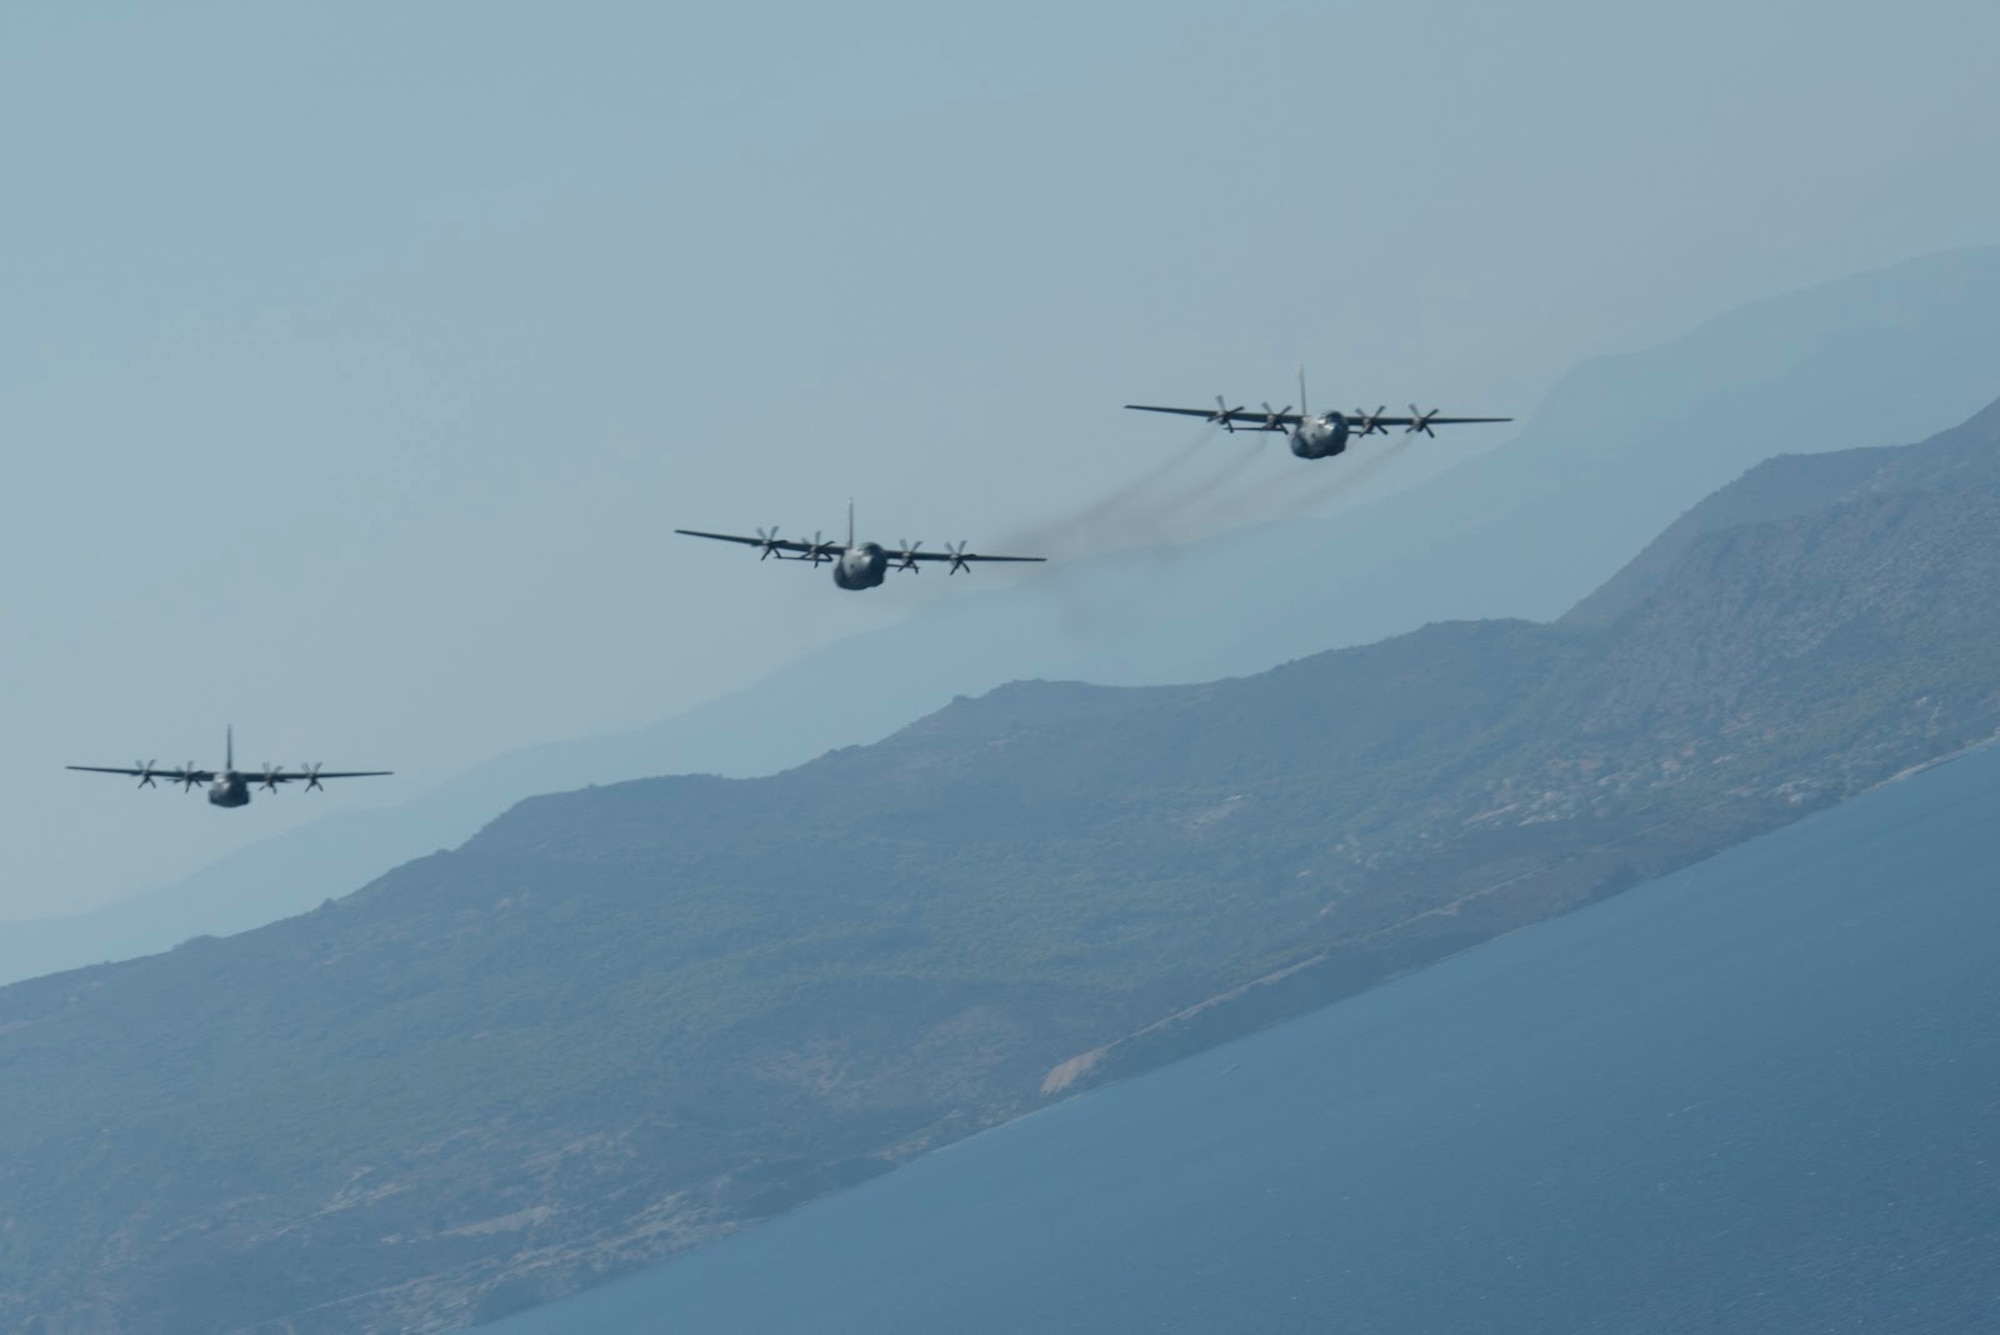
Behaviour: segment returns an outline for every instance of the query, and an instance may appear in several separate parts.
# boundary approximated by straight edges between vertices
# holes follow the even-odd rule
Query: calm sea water
[[[647,1273],[499,1323],[504,1335],[777,1332],[1387,1332],[2000,1332],[2000,752],[1936,769],[1605,904],[1509,937],[1315,1015],[957,1144],[894,1174]]]

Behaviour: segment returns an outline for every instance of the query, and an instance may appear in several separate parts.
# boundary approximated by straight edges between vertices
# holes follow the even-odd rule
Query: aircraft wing
[[[1221,424],[1227,424],[1233,429],[1270,430],[1285,430],[1298,425],[1302,420],[1301,414],[1288,412],[1271,414],[1244,409],[1233,410],[1171,407],[1149,405],[1127,404],[1125,409],[1194,417]]]
[[[905,561],[926,562],[947,562],[955,565],[974,562],[1036,563],[1046,562],[1048,558],[1033,556],[986,555],[966,552],[906,550],[891,550],[884,553],[892,567]]]
[[[75,771],[112,774],[131,777],[151,778],[176,782],[187,781],[202,783],[213,781],[216,773],[204,770],[158,769],[76,766],[72,765],[65,768]]]
[[[310,783],[314,781],[358,777],[376,777],[392,775],[391,771],[334,772],[311,770],[295,771],[246,771],[242,773],[246,781],[280,783],[297,781]]]
[[[1232,430],[1283,431],[1298,426],[1303,419],[1301,414],[1289,412],[1273,413],[1244,409],[1206,409],[1127,404],[1126,409],[1186,416],[1226,425]],[[1378,431],[1393,427],[1426,431],[1433,426],[1508,422],[1514,419],[1508,417],[1372,416],[1364,412],[1344,414],[1350,424]]]
[[[834,554],[843,545],[835,542],[823,542],[817,545],[797,540],[758,537],[676,529],[675,534],[729,542],[766,549],[779,555],[781,559],[801,559],[816,550],[824,557]],[[796,553],[796,557],[786,557],[784,553]]]
[[[1397,426],[1408,428],[1419,423],[1429,426],[1510,422],[1515,419],[1508,417],[1459,417],[1427,416],[1420,419],[1409,416],[1380,416],[1370,418],[1367,414],[1345,414],[1350,425],[1369,423],[1378,428]]]

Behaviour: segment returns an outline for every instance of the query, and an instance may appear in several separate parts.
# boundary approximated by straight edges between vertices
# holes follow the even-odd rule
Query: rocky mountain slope
[[[1926,444],[1894,452],[1816,509],[1697,533],[1645,593],[1608,620],[1457,622],[1207,685],[1121,688],[1027,681],[951,705],[893,736],[765,779],[659,778],[530,799],[463,847],[408,864],[357,893],[261,930],[0,989],[0,1329],[82,1332],[431,1330],[466,1324],[702,1242],[1091,1082],[1150,1066],[1649,877],[1987,738],[2000,729],[2000,408]]]

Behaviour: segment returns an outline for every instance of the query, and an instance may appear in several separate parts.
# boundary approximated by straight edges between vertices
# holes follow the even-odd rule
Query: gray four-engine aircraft
[[[922,562],[948,562],[947,575],[953,575],[977,562],[1038,563],[1047,559],[1039,556],[998,556],[966,552],[966,542],[946,543],[940,552],[921,551],[921,543],[900,542],[895,548],[855,540],[853,506],[849,504],[848,533],[844,546],[826,539],[817,531],[811,540],[781,539],[777,528],[757,529],[755,537],[677,529],[676,534],[735,543],[760,548],[760,560],[771,558],[831,564],[834,583],[842,589],[859,590],[881,586],[890,570],[918,573]]]
[[[1274,411],[1266,401],[1260,411],[1228,407],[1223,396],[1217,396],[1215,409],[1166,407],[1136,404],[1124,405],[1127,409],[1201,418],[1231,431],[1286,432],[1293,455],[1310,460],[1336,456],[1347,448],[1349,440],[1402,427],[1406,435],[1420,433],[1434,437],[1433,426],[1507,422],[1514,419],[1503,417],[1441,417],[1436,409],[1427,413],[1410,404],[1410,416],[1386,416],[1382,406],[1372,413],[1357,408],[1352,414],[1330,411],[1315,414],[1307,410],[1304,369],[1299,372],[1300,410],[1294,414],[1289,406]]]
[[[180,783],[185,793],[198,784],[208,784],[207,800],[213,805],[225,808],[243,807],[250,803],[252,786],[276,792],[280,784],[304,781],[307,791],[320,790],[323,780],[348,778],[388,776],[390,771],[324,772],[319,764],[309,764],[294,772],[278,769],[267,763],[261,772],[240,773],[233,766],[233,727],[226,730],[226,764],[219,770],[196,769],[191,763],[179,769],[159,770],[153,761],[139,763],[133,768],[67,766],[71,770],[139,777],[141,788],[156,786],[156,779]]]

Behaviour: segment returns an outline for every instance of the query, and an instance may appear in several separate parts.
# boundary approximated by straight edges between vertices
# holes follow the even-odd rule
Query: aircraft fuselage
[[[207,799],[211,805],[226,808],[247,806],[251,800],[248,783],[243,776],[230,769],[216,776],[207,792]]]
[[[1335,456],[1346,450],[1349,434],[1349,422],[1339,411],[1306,417],[1292,429],[1289,438],[1290,449],[1296,457],[1309,460]]]
[[[872,542],[864,542],[849,547],[833,560],[833,580],[839,588],[851,590],[860,590],[879,586],[884,582],[888,565],[887,555],[882,545]]]

